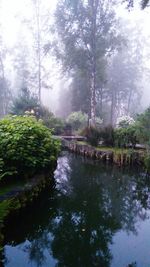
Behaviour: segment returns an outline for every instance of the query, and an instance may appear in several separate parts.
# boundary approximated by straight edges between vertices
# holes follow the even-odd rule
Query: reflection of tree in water
[[[65,157],[60,158],[59,167],[56,172],[56,176],[58,183],[57,190],[57,195],[51,203],[47,201],[41,209],[37,208],[37,219],[34,214],[34,227],[27,233],[25,232],[22,238],[30,240],[30,245],[26,247],[26,251],[29,255],[29,259],[37,263],[37,266],[44,266],[45,256],[45,250],[48,249],[49,251],[58,262],[55,266],[62,267],[95,267],[106,267],[110,266],[112,256],[109,248],[112,241],[112,238],[116,231],[122,229],[136,233],[136,223],[138,219],[146,220],[146,209],[150,208],[150,200],[149,193],[150,183],[146,176],[133,173],[129,173],[110,166],[99,166],[81,162],[80,159],[73,156],[68,156],[68,159]],[[27,225],[32,224],[33,217],[31,223],[27,221]],[[129,266],[135,266],[137,265],[129,263]],[[19,231],[23,232],[22,227]],[[50,207],[52,208],[49,214]]]
[[[130,264],[126,267],[137,267],[137,266],[136,262],[134,262]]]
[[[51,241],[49,237],[49,235],[47,231],[42,231],[41,233],[37,233],[39,234],[39,239],[37,236],[28,246],[27,244],[24,250],[29,254],[29,261],[31,262],[35,262],[37,267],[39,267],[43,265],[46,260],[46,256],[44,254],[44,250],[46,249],[50,249],[51,245]]]
[[[149,192],[150,184],[146,177],[137,173],[137,176],[134,172],[134,176],[132,173],[128,174],[123,174],[125,173],[120,174],[115,171],[114,175],[115,179],[111,182],[107,188],[111,203],[112,203],[112,210],[113,218],[114,216],[119,223],[120,221],[120,228],[124,229],[127,231],[131,231],[136,234],[136,226],[137,220],[144,220],[148,218],[145,210],[150,208],[150,202],[149,204],[150,196]]]
[[[135,225],[138,215],[143,221],[146,217],[146,213],[143,209],[142,201],[136,201],[139,200],[141,185],[147,186],[141,183],[142,177],[136,177],[129,175],[121,174],[121,172],[108,167],[108,169],[105,168],[100,170],[98,166],[94,166],[87,164],[80,164],[77,160],[72,160],[70,164],[72,171],[69,178],[73,191],[71,195],[62,194],[60,198],[59,215],[59,220],[52,220],[52,230],[54,237],[52,248],[53,256],[59,260],[58,266],[110,266],[111,254],[109,250],[109,244],[111,243],[113,234],[119,229],[123,228],[127,230],[136,233]],[[135,195],[138,194],[138,199]]]
[[[57,216],[56,212],[57,212],[56,206],[58,202],[54,198],[53,191],[49,196],[49,192],[44,192],[38,202],[31,206],[21,211],[14,216],[11,216],[10,220],[6,224],[4,236],[5,234],[5,244],[9,245],[12,247],[18,247],[18,249],[23,251],[27,255],[28,259],[28,264],[31,266],[38,266],[36,267],[44,266],[47,259],[47,256],[50,251],[51,243],[53,237],[50,232],[49,227],[49,221],[52,218]],[[9,260],[9,254],[8,257],[3,253],[2,257],[0,262],[4,261],[4,267]]]

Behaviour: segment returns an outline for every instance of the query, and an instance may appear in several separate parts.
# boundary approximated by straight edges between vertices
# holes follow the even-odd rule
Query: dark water
[[[137,170],[121,170],[115,167],[102,165],[86,161],[79,157],[64,153],[59,159],[55,177],[57,181],[57,187],[52,191],[45,193],[39,202],[10,219],[5,228],[5,244],[3,254],[3,266],[8,267],[33,267],[37,266],[50,267],[128,267],[126,266],[146,267],[150,267],[150,179],[143,173]]]

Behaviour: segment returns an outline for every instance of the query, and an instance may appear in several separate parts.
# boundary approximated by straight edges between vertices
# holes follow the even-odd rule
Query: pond
[[[106,165],[86,160],[79,156],[72,155],[64,151],[58,160],[58,165],[55,174],[56,184],[55,188],[44,193],[40,199],[31,207],[29,207],[10,218],[5,227],[4,232],[5,237],[4,246],[1,257],[2,266],[7,267],[26,267],[30,266],[34,267],[38,266],[47,267],[139,267],[146,267],[150,266],[150,178],[141,171],[137,169],[136,170],[120,169],[116,166]]]

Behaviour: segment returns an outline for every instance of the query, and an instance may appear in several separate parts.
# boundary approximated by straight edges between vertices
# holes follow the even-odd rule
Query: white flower
[[[118,128],[122,127],[126,127],[135,123],[134,119],[132,117],[128,116],[121,116],[123,117],[118,117],[116,124],[116,125]]]

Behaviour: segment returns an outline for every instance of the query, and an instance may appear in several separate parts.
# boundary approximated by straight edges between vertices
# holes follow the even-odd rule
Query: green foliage
[[[84,128],[87,124],[88,120],[88,118],[87,114],[83,113],[80,111],[76,112],[74,112],[69,115],[67,119],[67,122],[71,125],[73,130],[76,130]]]
[[[60,118],[55,117],[53,113],[48,110],[47,108],[43,107],[42,107],[40,113],[42,121],[43,119],[44,126],[45,124],[48,128],[52,129],[53,133],[53,134],[58,135],[62,134],[64,132],[65,122]]]
[[[137,138],[136,131],[137,129],[135,125],[129,125],[128,127],[124,128],[119,128],[115,129],[115,144],[119,147],[126,147],[131,144],[133,148],[134,148],[137,142]]]
[[[137,128],[136,133],[140,142],[147,144],[149,147],[150,145],[150,108],[148,108],[145,112],[139,115],[137,119]]]
[[[144,159],[144,164],[146,168],[147,171],[150,172],[150,153],[147,153]]]
[[[9,116],[0,121],[0,172],[1,178],[11,175],[16,174],[21,174],[25,175],[32,174],[43,169],[47,168],[52,167],[56,159],[59,149],[59,142],[52,139],[51,131],[45,126],[41,123],[37,122],[35,118],[26,116]]]
[[[103,140],[105,145],[108,146],[113,146],[114,144],[114,130],[112,126],[110,125],[109,127],[109,125],[101,129],[100,136],[101,136]]]
[[[53,115],[54,116],[51,116],[47,118],[43,118],[44,123],[48,128],[53,129],[53,133],[56,135],[62,135],[60,134],[64,133],[65,123],[61,118],[58,118]]]
[[[93,146],[97,146],[99,142],[100,138],[100,133],[99,129],[98,129],[94,127],[85,127],[87,128],[83,129],[82,134],[83,135],[87,138],[87,142],[91,144]]]
[[[71,85],[70,84],[71,99],[72,111],[81,111],[84,113],[88,113],[90,108],[90,96],[89,79],[89,73],[87,73],[84,69],[84,72],[77,69],[76,72],[74,72]]]
[[[61,121],[61,119],[55,117],[53,113],[48,110],[49,109],[44,106],[39,104],[38,98],[30,93],[30,92],[27,88],[23,88],[20,93],[19,97],[14,100],[12,108],[11,113],[15,115],[26,115],[30,116],[30,115],[34,116],[38,119],[42,119],[45,125],[49,128],[54,129],[54,133],[56,134],[60,134],[62,131],[63,125],[63,121]]]
[[[103,141],[106,146],[113,146],[114,144],[114,130],[112,126],[107,126],[102,128],[96,127],[87,127],[82,130],[81,134],[85,136],[86,137],[88,142],[92,145],[97,146],[100,140]]]
[[[4,162],[2,158],[0,158],[0,173],[2,171],[4,166]]]
[[[13,104],[11,110],[11,114],[16,115],[24,115],[26,111],[30,111],[32,110],[36,113],[39,109],[39,107],[38,98],[30,93],[30,91],[26,88],[22,88],[19,96],[17,97],[19,98],[14,99]]]
[[[5,200],[0,203],[0,223],[3,223],[4,218],[8,215],[11,201],[10,199],[6,200]]]
[[[39,116],[43,121],[45,121],[52,117],[53,116],[55,115],[50,111],[49,110],[48,108],[42,105],[41,105],[38,110]]]
[[[83,111],[95,115],[95,105],[97,101],[98,88],[102,88],[104,82],[107,78],[106,70],[105,69],[107,62],[107,56],[120,45],[120,40],[116,25],[117,19],[116,21],[114,9],[109,3],[109,0],[105,0],[105,5],[104,0],[94,1],[86,1],[82,0],[74,1],[65,1],[59,0],[55,12],[55,32],[57,32],[57,37],[62,42],[62,46],[56,45],[59,43],[57,39],[54,43],[54,49],[57,59],[61,61],[64,72],[72,71],[73,77],[71,86],[73,91],[72,103],[75,110],[79,110],[79,108]],[[94,108],[92,113],[92,99]],[[92,81],[93,72],[95,74]]]
[[[136,130],[136,134],[140,142],[146,145],[147,151],[146,155],[144,159],[144,163],[146,168],[149,173],[150,171],[150,106],[145,112],[139,115],[138,115],[136,124],[137,126]]]

